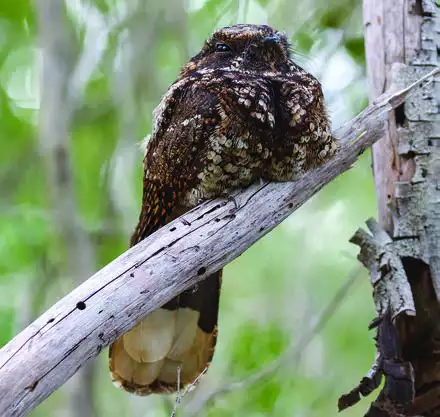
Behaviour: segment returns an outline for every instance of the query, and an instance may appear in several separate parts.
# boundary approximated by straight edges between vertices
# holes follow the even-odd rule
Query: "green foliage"
[[[107,43],[102,56],[86,83],[84,93],[75,104],[70,123],[69,148],[74,186],[74,198],[81,226],[93,246],[95,269],[100,268],[126,249],[139,212],[142,180],[140,142],[151,130],[151,112],[187,57],[196,53],[214,27],[241,22],[267,23],[290,33],[297,60],[322,79],[335,126],[348,119],[366,105],[362,27],[359,2],[353,0],[333,1],[308,0],[304,2],[253,0],[245,1],[207,0],[147,2],[123,2],[116,0],[66,1],[73,39],[71,57],[82,57],[86,49],[97,52],[98,39],[88,37],[88,31],[99,22],[109,25]],[[357,265],[356,250],[347,241],[365,219],[375,215],[375,202],[369,157],[366,153],[351,171],[339,177],[276,229],[225,268],[220,311],[218,345],[212,366],[201,385],[219,387],[232,381],[242,380],[259,371],[300,341],[310,330],[316,318]],[[49,186],[49,174],[39,135],[39,109],[41,92],[38,87],[41,54],[38,35],[36,2],[28,0],[1,1],[0,11],[0,189],[0,345],[5,343],[34,317],[75,285],[61,273],[69,255],[58,241]],[[338,396],[352,387],[366,371],[374,355],[373,343],[366,329],[373,312],[368,279],[362,276],[325,328],[315,336],[299,357],[286,360],[276,372],[244,389],[218,395],[204,407],[207,416],[283,416],[334,415]],[[133,398],[113,387],[108,377],[105,353],[99,358],[94,393],[97,416],[143,415],[170,416],[169,407],[159,398]],[[59,391],[33,412],[32,416],[57,416],[67,404],[65,391]],[[348,68],[351,77],[342,86],[340,72]],[[347,417],[361,414],[358,409],[344,413]],[[186,398],[197,397],[198,388]],[[336,71],[328,73],[331,62]]]
[[[364,38],[350,38],[345,41],[345,46],[350,55],[361,65],[365,64]]]

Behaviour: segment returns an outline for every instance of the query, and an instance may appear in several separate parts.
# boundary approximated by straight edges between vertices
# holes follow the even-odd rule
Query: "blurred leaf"
[[[348,51],[352,57],[356,60],[358,64],[364,66],[365,64],[365,54],[364,39],[362,38],[353,38],[345,40],[345,46]]]

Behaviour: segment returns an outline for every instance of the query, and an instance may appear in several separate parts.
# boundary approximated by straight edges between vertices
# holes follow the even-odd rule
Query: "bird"
[[[325,163],[337,153],[338,143],[332,133],[320,82],[296,63],[286,34],[267,25],[237,24],[216,30],[205,42],[200,52],[188,61],[153,112],[153,129],[144,154],[142,206],[137,226],[130,242],[131,247],[205,200],[229,195],[236,190],[245,188],[258,181],[294,181],[309,171]],[[197,380],[208,368],[213,358],[217,337],[217,325],[222,274],[221,269],[152,312],[112,344],[109,351],[109,366],[113,382],[120,388],[138,395],[175,392]]]

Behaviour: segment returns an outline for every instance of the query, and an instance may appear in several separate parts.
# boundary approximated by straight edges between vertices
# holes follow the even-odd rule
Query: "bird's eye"
[[[227,44],[218,42],[215,46],[215,51],[218,52],[228,52],[232,51],[231,47],[228,45]]]

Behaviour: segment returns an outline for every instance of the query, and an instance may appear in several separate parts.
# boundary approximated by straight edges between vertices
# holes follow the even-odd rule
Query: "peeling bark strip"
[[[376,349],[376,358],[369,372],[353,390],[339,398],[338,407],[340,411],[354,405],[359,402],[362,396],[367,396],[380,385],[383,376],[385,376],[385,384],[377,399],[366,413],[364,417],[397,416],[403,414],[405,407],[413,402],[415,393],[414,384],[414,372],[411,362],[404,359],[399,334],[394,324],[399,315],[415,316],[416,312],[411,289],[405,269],[389,235],[381,229],[375,219],[369,219],[367,225],[372,235],[359,228],[350,241],[360,246],[361,250],[358,258],[369,271],[373,288],[373,296],[378,318],[371,323],[370,328],[377,328]]]
[[[234,201],[220,199],[205,203],[167,225],[123,254],[61,300],[0,350],[0,416],[5,417],[26,415],[62,384],[90,359],[98,355],[102,349],[131,328],[149,313],[189,287],[226,265],[272,229],[335,177],[349,169],[361,153],[382,136],[389,112],[401,104],[409,92],[440,72],[436,70],[407,88],[392,95],[386,94],[335,133],[342,143],[338,156],[324,166],[291,183],[267,183],[253,186],[235,196]]]
[[[391,113],[382,140],[373,146],[373,160],[380,225],[385,231],[380,231],[376,225],[375,240],[364,232],[358,232],[354,240],[362,247],[360,258],[370,271],[374,288],[374,296],[379,319],[378,356],[383,358],[387,343],[396,346],[394,359],[406,372],[388,374],[380,361],[375,368],[387,376],[385,387],[366,416],[440,416],[440,147],[440,82],[434,82],[420,90]],[[372,100],[392,86],[398,88],[439,66],[440,36],[440,2],[436,0],[364,0],[364,18],[368,76],[370,83],[370,96]],[[387,315],[384,308],[391,316],[387,328],[391,336],[386,343],[380,337]],[[386,388],[390,378],[401,380],[391,391]],[[352,405],[354,396],[351,392],[348,397],[343,397],[344,405]],[[379,241],[386,232],[390,237],[383,246]],[[410,316],[402,312],[414,311],[415,306],[416,316]],[[410,392],[415,396],[407,405]],[[382,283],[375,282],[374,276],[379,276]],[[407,293],[410,286],[412,297]],[[383,255],[377,256],[382,249]]]

